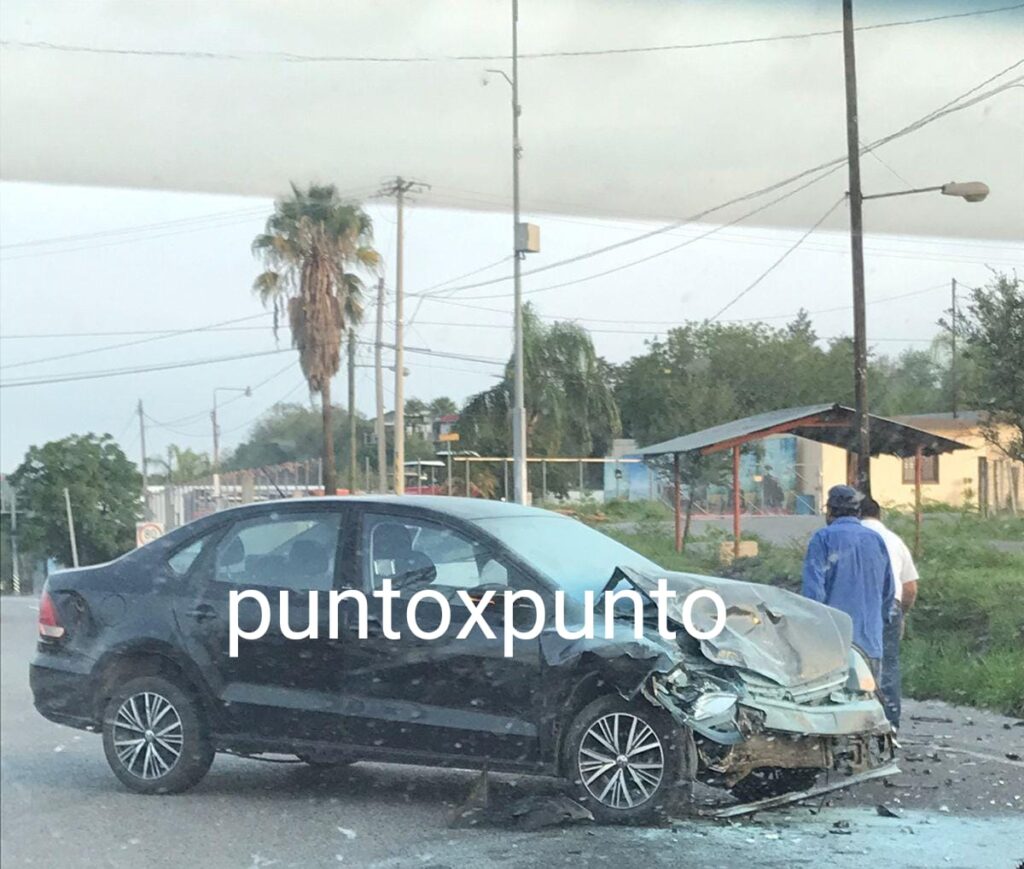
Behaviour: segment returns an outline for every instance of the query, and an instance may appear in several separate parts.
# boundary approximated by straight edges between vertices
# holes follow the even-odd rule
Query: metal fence
[[[145,502],[145,518],[169,530],[219,510],[242,504],[284,498],[324,495],[321,462],[310,460],[222,473],[185,483],[148,485]],[[534,501],[599,502],[625,498],[663,499],[665,485],[655,473],[648,474],[642,461],[636,458],[540,457],[528,459],[528,485]],[[476,497],[499,500],[512,500],[512,457],[451,456],[444,459],[406,462],[405,488],[408,495],[427,494]],[[366,464],[358,478],[355,494],[378,491],[377,474]],[[643,482],[640,493],[636,479],[641,469]],[[349,489],[340,489],[338,494],[349,494]]]

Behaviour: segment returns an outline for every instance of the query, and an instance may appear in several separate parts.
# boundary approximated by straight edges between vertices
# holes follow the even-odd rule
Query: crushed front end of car
[[[867,660],[852,643],[852,625],[847,614],[773,587],[694,575],[669,573],[664,577],[677,602],[669,608],[668,619],[676,630],[679,658],[670,669],[653,669],[640,688],[646,699],[666,709],[692,737],[688,762],[692,779],[731,789],[742,802],[758,806],[801,798],[810,788],[819,793],[897,772],[892,731],[876,695],[876,685]],[[682,630],[682,600],[696,589],[710,589],[721,596],[726,608],[726,626],[715,639],[698,641]],[[620,568],[620,576],[648,597],[657,587],[657,579]]]

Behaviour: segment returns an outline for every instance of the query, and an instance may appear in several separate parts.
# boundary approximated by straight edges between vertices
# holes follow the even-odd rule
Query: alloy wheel
[[[652,727],[635,714],[617,712],[600,717],[588,728],[581,741],[577,760],[580,778],[589,793],[601,804],[614,809],[627,809],[639,806],[648,801],[658,789],[664,775],[665,759],[661,739]]]
[[[113,724],[113,743],[119,761],[128,772],[137,777],[146,780],[158,779],[168,774],[180,760],[183,744],[182,721],[178,711],[168,699],[157,693],[143,692],[127,698],[118,709]]]

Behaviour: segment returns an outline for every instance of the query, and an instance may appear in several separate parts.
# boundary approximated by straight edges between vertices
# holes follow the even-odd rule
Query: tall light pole
[[[219,434],[217,392],[233,392],[242,393],[247,397],[251,396],[251,387],[246,387],[218,387],[213,390],[213,400],[211,414],[213,441],[213,493],[216,505],[219,509],[221,494],[219,443]],[[168,479],[170,476],[170,467],[168,463]]]
[[[380,277],[378,283],[375,353],[374,357],[376,413],[375,428],[377,443],[377,458],[379,482],[378,491],[383,494],[387,492],[386,431],[384,420],[384,393],[382,356],[383,348],[383,329],[385,294],[384,278]]]
[[[843,33],[847,134],[852,274],[853,281],[855,421],[857,432],[857,464],[856,487],[866,494],[870,494],[870,435],[867,384],[867,353],[862,205],[864,201],[930,192],[959,197],[968,202],[982,202],[989,194],[989,187],[981,182],[951,182],[946,184],[871,195],[862,194],[860,171],[860,154],[852,0],[843,0]]]
[[[525,254],[539,250],[539,236],[536,226],[520,223],[520,163],[522,152],[519,133],[519,120],[521,112],[518,96],[518,0],[512,0],[512,58],[511,76],[499,69],[488,69],[487,72],[501,75],[511,87],[512,97],[513,240],[514,260],[514,372],[512,417],[513,451],[513,486],[515,503],[525,504],[528,496],[527,461],[527,431],[526,426],[521,267]]]
[[[520,179],[519,166],[521,155],[519,132],[519,118],[521,110],[518,98],[518,0],[512,0],[512,78],[513,154],[513,210],[514,278],[514,392],[513,421],[513,447],[514,497],[517,504],[525,504],[527,499],[527,457],[524,367],[523,324],[521,277],[521,265],[524,252],[520,237]]]

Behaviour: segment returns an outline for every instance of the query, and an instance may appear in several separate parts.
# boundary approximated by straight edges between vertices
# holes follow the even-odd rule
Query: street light
[[[215,502],[219,509],[221,490],[219,455],[219,428],[217,416],[217,392],[234,392],[241,393],[246,397],[251,397],[251,388],[247,386],[242,388],[236,387],[218,387],[213,389],[213,404],[211,414],[213,437],[213,490]]]
[[[519,135],[519,118],[522,110],[518,100],[518,0],[512,0],[512,76],[499,69],[489,69],[485,72],[501,75],[511,87],[512,131],[514,288],[514,390],[512,416],[513,438],[513,469],[514,499],[516,503],[525,504],[527,499],[527,448],[524,372],[523,324],[521,280],[521,263],[526,253],[539,251],[539,242],[536,227],[520,223],[520,188],[519,165],[521,154]],[[482,84],[489,83],[485,77]]]
[[[944,195],[959,197],[968,202],[981,202],[989,196],[990,189],[985,183],[977,181],[970,182],[952,182],[942,185],[904,190],[879,194],[863,195],[860,199],[865,200],[895,197],[928,192],[940,192]]]
[[[843,41],[850,221],[853,298],[853,336],[855,404],[855,426],[857,430],[857,473],[856,486],[866,495],[870,495],[870,458],[871,452],[867,386],[867,353],[862,205],[865,200],[886,198],[928,192],[935,192],[962,198],[968,202],[980,202],[987,197],[990,188],[982,182],[952,182],[942,185],[865,196],[862,192],[860,172],[860,145],[852,0],[843,0]]]

